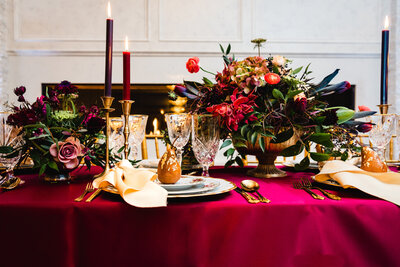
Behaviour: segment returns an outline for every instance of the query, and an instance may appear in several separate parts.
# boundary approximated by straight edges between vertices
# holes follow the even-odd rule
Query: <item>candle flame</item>
[[[387,15],[385,18],[384,26],[386,30],[389,28],[389,19]]]
[[[156,117],[153,121],[154,133],[156,133],[158,129],[158,121]]]
[[[129,49],[128,42],[128,38],[129,37],[125,36],[125,51],[128,51]]]
[[[109,0],[108,3],[107,10],[108,14],[108,18],[111,18],[111,5]]]

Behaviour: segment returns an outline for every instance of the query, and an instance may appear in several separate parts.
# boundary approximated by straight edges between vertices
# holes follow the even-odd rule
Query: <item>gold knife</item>
[[[246,193],[248,192],[244,192],[241,188],[238,187],[234,189],[234,190],[246,199],[248,203],[255,204],[261,202],[258,199],[252,198]]]
[[[86,201],[86,202],[90,202],[98,195],[99,195],[102,190],[103,189],[98,188],[100,189],[96,189],[96,190]]]

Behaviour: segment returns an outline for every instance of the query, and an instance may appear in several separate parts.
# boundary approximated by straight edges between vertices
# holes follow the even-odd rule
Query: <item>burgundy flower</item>
[[[364,133],[368,132],[373,128],[373,124],[371,123],[363,123],[365,124],[358,125],[357,128],[358,131]]]
[[[17,100],[19,101],[17,102],[25,102],[25,99],[23,95],[20,95]]]
[[[101,130],[105,125],[105,120],[99,117],[91,117],[87,122],[87,130],[90,132],[97,132]]]
[[[55,90],[56,90],[58,94],[63,94],[67,95],[70,94],[77,93],[77,87],[73,85],[68,81],[64,80],[59,84],[55,86]]]
[[[187,61],[186,66],[187,70],[191,73],[196,73],[200,70],[200,66],[198,65],[199,61],[199,58],[197,57],[193,57],[191,58]]]
[[[280,82],[280,76],[278,74],[274,73],[267,73],[264,77],[264,78],[267,83],[272,85],[277,84]]]
[[[328,110],[324,111],[323,116],[324,114],[325,118],[323,122],[324,125],[333,125],[337,123],[338,119],[338,117],[336,113],[336,109],[330,109],[332,110]]]
[[[82,146],[77,138],[73,137],[69,137],[64,141],[66,142],[58,142],[59,149],[57,152],[57,146],[56,144],[52,144],[50,148],[50,153],[54,160],[63,164],[65,168],[70,170],[73,169],[79,165],[79,161],[78,156],[82,156]]]
[[[93,105],[93,107],[92,105],[89,111],[89,112],[97,115],[99,112],[99,108],[95,105]]]
[[[15,95],[20,96],[21,96],[26,92],[26,88],[23,86],[21,86],[14,89],[14,91]],[[19,101],[22,102],[24,101]]]
[[[87,109],[85,105],[81,105],[79,109],[79,113],[86,113],[87,111]]]
[[[299,112],[305,112],[307,107],[307,99],[305,98],[299,98],[295,99],[293,103],[293,107],[294,111]]]

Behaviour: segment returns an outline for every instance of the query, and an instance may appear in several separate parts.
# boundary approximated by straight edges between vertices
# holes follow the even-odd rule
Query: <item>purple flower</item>
[[[20,96],[21,96],[26,92],[26,88],[23,86],[21,86],[14,89],[14,91],[15,95]],[[25,101],[21,101],[19,102],[23,102]]]
[[[329,110],[326,110],[323,114],[324,117],[325,115],[325,118],[323,122],[324,125],[333,125],[337,123],[338,119],[338,117],[336,113],[337,109],[333,109]]]
[[[297,112],[305,112],[307,107],[307,99],[305,98],[298,98],[294,100],[293,105],[293,109]]]
[[[77,93],[77,87],[73,85],[68,81],[64,80],[59,84],[55,86],[55,90],[56,90],[58,94],[63,94],[65,95]]]

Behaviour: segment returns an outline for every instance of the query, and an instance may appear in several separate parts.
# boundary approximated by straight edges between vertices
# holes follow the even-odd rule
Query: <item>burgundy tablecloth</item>
[[[270,204],[249,204],[234,191],[214,197],[170,200],[166,208],[143,209],[129,206],[119,196],[103,193],[91,203],[73,201],[83,190],[90,175],[79,172],[75,173],[76,181],[68,185],[51,185],[43,183],[34,175],[21,176],[27,182],[16,190],[0,193],[0,266],[198,266],[400,266],[400,209],[396,205],[367,195],[357,190],[330,191],[342,197],[341,201],[328,200],[315,200],[303,191],[292,188],[292,181],[312,173],[289,173],[289,177],[277,179],[254,179],[261,184],[261,193],[271,200]],[[237,168],[230,169],[214,168],[211,172],[212,176],[228,179],[238,184],[245,176],[245,169]]]

